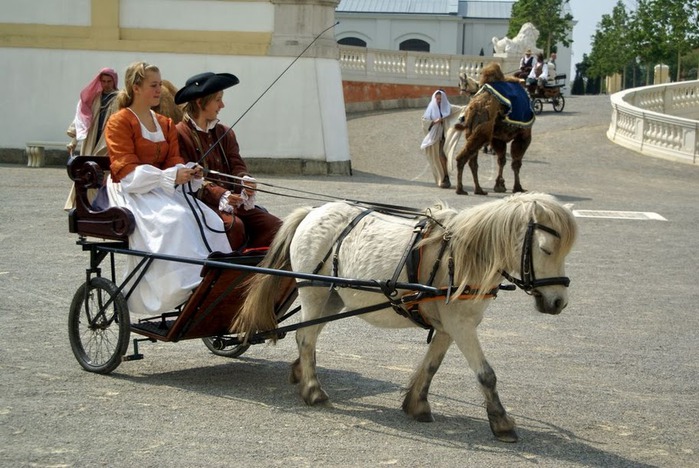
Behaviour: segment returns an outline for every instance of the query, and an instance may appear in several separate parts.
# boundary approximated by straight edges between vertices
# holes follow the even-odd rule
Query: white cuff
[[[231,206],[229,202],[228,198],[231,194],[231,191],[226,191],[221,197],[219,201],[219,210],[225,212],[229,213],[233,213],[235,208]]]

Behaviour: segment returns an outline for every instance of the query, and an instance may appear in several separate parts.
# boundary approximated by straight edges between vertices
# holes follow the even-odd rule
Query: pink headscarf
[[[95,98],[99,96],[103,90],[100,79],[102,75],[109,75],[114,81],[115,90],[118,88],[118,76],[116,71],[111,68],[103,68],[83,89],[80,94],[80,99],[77,108],[75,121],[76,127],[77,139],[81,140],[85,138],[88,130],[92,122],[92,106]]]

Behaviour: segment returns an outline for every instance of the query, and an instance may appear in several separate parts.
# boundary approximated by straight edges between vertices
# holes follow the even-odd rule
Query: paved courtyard
[[[699,255],[699,167],[641,156],[610,143],[605,136],[611,113],[608,97],[570,97],[560,115],[547,105],[535,124],[533,142],[523,161],[522,182],[526,189],[551,193],[589,217],[579,217],[580,237],[566,264],[571,281],[569,307],[556,317],[536,313],[531,298],[520,292],[501,292],[479,329],[484,352],[497,374],[501,399],[518,423],[520,443],[506,445],[493,439],[475,380],[462,355],[453,346],[432,385],[431,401],[436,421],[430,424],[413,422],[400,411],[401,392],[426,348],[422,330],[380,330],[354,318],[331,323],[321,336],[318,352],[319,376],[333,403],[329,408],[307,408],[288,381],[288,365],[296,356],[293,335],[272,346],[254,346],[236,361],[211,355],[200,341],[141,344],[145,360],[123,363],[112,375],[102,376],[83,371],[72,355],[66,330],[69,301],[83,280],[88,258],[69,233],[62,207],[70,186],[65,169],[0,165],[0,412],[0,466],[400,466],[675,467],[698,466],[699,392],[699,295],[695,278]],[[506,195],[462,196],[433,186],[424,156],[419,152],[421,109],[350,116],[348,121],[353,171],[352,177],[257,177],[281,193],[285,187],[348,198],[421,207],[440,199],[459,209]],[[281,217],[307,201],[262,193],[259,201]],[[491,190],[495,171],[493,156],[480,154],[481,184]],[[242,152],[254,142],[239,135]],[[508,167],[504,176],[510,188],[513,179]],[[470,173],[464,187],[472,193]]]

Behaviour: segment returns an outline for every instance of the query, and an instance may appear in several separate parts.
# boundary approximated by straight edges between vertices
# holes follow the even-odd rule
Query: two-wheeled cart
[[[72,300],[69,313],[69,337],[72,350],[80,365],[88,371],[105,374],[112,372],[124,361],[143,359],[138,343],[159,341],[172,342],[200,338],[212,353],[226,357],[239,357],[252,345],[283,337],[289,332],[302,327],[385,309],[403,301],[413,300],[415,295],[444,296],[445,290],[419,284],[350,279],[264,268],[258,266],[264,255],[259,251],[235,253],[228,255],[214,254],[205,260],[150,253],[129,248],[128,237],[134,230],[134,217],[127,208],[113,207],[100,211],[93,210],[88,199],[88,190],[100,188],[109,165],[108,157],[77,156],[68,163],[68,174],[75,184],[76,206],[69,214],[69,231],[79,235],[77,243],[90,257],[84,283],[77,290]],[[267,274],[283,276],[284,280],[275,298],[277,320],[279,325],[300,311],[300,306],[291,308],[297,296],[296,279],[302,279],[336,287],[361,288],[389,296],[398,289],[414,293],[399,299],[391,299],[373,306],[347,312],[330,317],[260,331],[245,338],[231,331],[231,324],[244,302],[245,282],[252,274]],[[202,280],[187,301],[175,309],[152,317],[132,319],[127,303],[128,298],[153,261],[170,261],[201,265]],[[136,268],[125,278],[117,280],[117,259],[121,256],[134,256],[140,259]],[[131,342],[133,351],[127,354]]]

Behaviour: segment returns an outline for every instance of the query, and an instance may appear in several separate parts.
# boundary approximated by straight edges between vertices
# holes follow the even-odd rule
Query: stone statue
[[[525,50],[531,49],[533,54],[541,53],[542,49],[536,47],[536,42],[540,34],[533,24],[528,22],[522,25],[518,34],[512,40],[504,36],[501,40],[494,36],[492,42],[495,52],[495,56],[518,57],[522,56]]]

